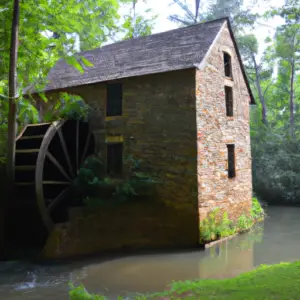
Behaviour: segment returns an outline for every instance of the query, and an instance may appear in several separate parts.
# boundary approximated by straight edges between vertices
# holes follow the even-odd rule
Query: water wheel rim
[[[66,123],[71,120],[63,120],[53,122],[47,130],[43,138],[37,158],[35,176],[35,192],[37,205],[41,215],[42,220],[49,232],[51,232],[55,224],[51,214],[58,204],[64,199],[70,188],[72,180],[76,177],[79,169],[88,155],[94,152],[95,141],[94,136],[88,123],[87,131],[88,133],[84,141],[84,149],[79,149],[79,143],[82,143],[79,133],[82,121],[76,120],[75,139],[76,146],[75,147],[75,164],[72,160],[70,154],[72,151],[69,147],[63,128]],[[45,159],[51,160],[52,164],[56,166],[56,170],[62,174],[66,181],[65,182],[49,181],[44,181],[43,179],[45,167]],[[57,133],[67,165],[62,166],[55,156],[51,154],[50,147],[51,149],[51,144]],[[66,185],[66,187],[60,191],[50,203],[46,203],[44,188],[47,182],[56,185]],[[91,152],[91,144],[93,149]]]
[[[47,155],[48,149],[52,140],[59,129],[65,124],[66,120],[59,120],[52,123],[46,133],[41,144],[39,153],[37,159],[36,165],[35,180],[35,189],[36,199],[37,205],[41,215],[42,220],[46,227],[49,232],[53,229],[54,224],[52,219],[49,213],[44,199],[44,195],[43,176],[45,160]]]

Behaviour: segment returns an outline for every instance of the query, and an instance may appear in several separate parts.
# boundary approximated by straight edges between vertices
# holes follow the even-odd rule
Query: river
[[[274,264],[284,261],[300,260],[300,208],[294,207],[272,207],[268,209],[268,216],[265,221],[250,232],[236,237],[206,250],[189,251],[178,253],[167,253],[129,256],[103,260],[92,259],[62,264],[43,264],[37,265],[18,261],[12,262],[0,262],[0,298],[4,300],[30,300],[34,299],[49,300],[68,300],[68,283],[72,282],[76,284],[84,283],[87,289],[92,292],[104,293],[111,299],[115,299],[116,294],[128,295],[132,292],[153,292],[162,290],[173,280],[183,280],[201,278],[228,278],[250,270],[261,264]]]

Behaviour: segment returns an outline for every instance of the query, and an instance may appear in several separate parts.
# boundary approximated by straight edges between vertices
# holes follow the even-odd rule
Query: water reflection
[[[203,251],[198,251],[179,253],[134,256],[110,260],[103,262],[88,261],[78,262],[66,265],[52,266],[38,266],[18,262],[0,263],[0,291],[1,299],[11,300],[28,299],[62,300],[67,298],[68,282],[72,280],[75,284],[84,283],[89,291],[105,293],[111,299],[116,299],[112,296],[119,294],[127,294],[131,292],[151,292],[161,290],[173,280],[183,280],[199,278],[228,278],[250,270],[262,263],[270,264],[300,259],[300,241],[298,237],[300,229],[299,217],[300,213],[300,208],[272,208],[269,212],[269,217],[265,222],[264,226],[259,226],[249,233],[237,237]]]

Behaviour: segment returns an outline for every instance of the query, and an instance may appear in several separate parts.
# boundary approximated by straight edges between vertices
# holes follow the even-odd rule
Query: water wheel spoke
[[[64,176],[66,178],[69,180],[71,180],[71,179],[62,166],[52,154],[48,151],[47,151],[46,155],[49,159],[59,170]]]
[[[17,139],[16,148],[16,189],[20,200],[24,195],[34,203],[39,211],[41,220],[44,224],[48,232],[51,232],[55,223],[68,221],[68,209],[73,205],[70,192],[71,193],[72,181],[85,159],[93,150],[95,141],[92,133],[89,127],[79,121],[65,120],[59,120],[52,123],[34,124],[29,124],[22,130]]]
[[[80,165],[82,165],[83,164],[86,157],[86,156],[88,149],[92,134],[89,130],[89,133],[87,137],[85,145],[81,158]]]
[[[76,139],[75,137],[76,141],[76,167],[75,167],[78,172],[79,164],[79,121],[77,121],[76,124]]]
[[[69,190],[69,188],[64,189],[61,193],[59,193],[57,197],[52,200],[51,201],[49,205],[48,204],[47,209],[48,213],[51,213],[56,206],[63,200]]]
[[[59,128],[57,132],[58,132],[61,143],[65,156],[69,169],[71,176],[73,177],[75,176],[73,170],[70,158],[67,147],[63,134],[60,128]]]

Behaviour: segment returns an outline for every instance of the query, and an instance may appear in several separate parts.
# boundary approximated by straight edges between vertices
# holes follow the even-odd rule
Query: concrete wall
[[[199,195],[198,194],[200,218],[203,219],[209,211],[216,207],[220,207],[228,212],[230,218],[235,219],[244,212],[248,212],[251,206],[252,190],[251,165],[250,133],[249,118],[249,97],[232,40],[226,23],[207,57],[196,73],[197,137],[198,135],[198,173]],[[228,179],[227,168],[227,148],[226,144],[235,144],[236,178]],[[233,88],[233,102],[234,110],[233,117],[227,117],[226,112],[224,88],[225,84]],[[223,58],[223,50],[230,54],[232,62],[232,79],[225,78]]]

